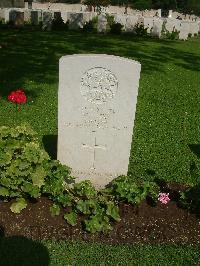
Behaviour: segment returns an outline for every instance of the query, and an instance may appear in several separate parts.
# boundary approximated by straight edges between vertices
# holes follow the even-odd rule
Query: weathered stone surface
[[[138,16],[130,16],[128,15],[126,20],[125,31],[128,32],[133,32],[134,28],[138,21]]]
[[[187,40],[188,39],[188,35],[190,32],[190,27],[189,22],[185,21],[181,21],[180,28],[179,39],[183,40]]]
[[[42,22],[42,11],[40,10],[31,10],[31,23],[34,25],[39,25],[40,22]]]
[[[143,24],[144,22],[144,27],[147,28],[147,32],[150,34],[153,28],[153,26],[154,18],[150,17],[144,17],[144,21]]]
[[[53,13],[51,12],[46,12],[48,11],[44,12],[43,13],[43,24],[42,29],[45,30],[50,31],[52,26],[53,17]]]
[[[13,8],[9,9],[10,8],[6,9],[5,10],[5,22],[7,23],[12,22],[12,24],[16,27],[20,27],[24,26],[24,13],[25,12],[19,11],[23,9],[21,9],[17,10],[19,9],[11,9]]]
[[[189,24],[190,26],[189,33],[193,34],[191,35],[193,36],[198,35],[199,29],[199,23],[197,22],[190,22]]]
[[[73,55],[71,56],[65,56],[60,59],[58,113],[58,159],[64,164],[70,166],[73,170],[73,174],[80,180],[89,179],[98,187],[106,185],[114,178],[123,174],[127,174],[132,139],[133,127],[135,115],[141,66],[138,62],[119,57],[108,55]]]
[[[107,20],[106,15],[102,14],[98,16],[97,31],[100,33],[105,33],[107,28]]]
[[[83,13],[69,13],[68,15],[69,25],[69,29],[76,30],[77,30],[83,27],[84,22],[83,21]]]
[[[162,33],[163,20],[159,18],[154,18],[152,31],[152,35],[160,38]]]
[[[24,9],[24,20],[25,22],[29,22],[30,24],[31,20],[31,10],[29,9]]]
[[[114,17],[114,21],[117,23],[121,23],[119,24],[123,25],[124,30],[126,27],[127,19],[127,15],[125,15],[115,14]]]

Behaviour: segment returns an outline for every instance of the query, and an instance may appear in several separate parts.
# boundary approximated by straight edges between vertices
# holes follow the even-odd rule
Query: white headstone
[[[128,15],[127,16],[125,28],[125,31],[127,32],[131,32],[135,29],[134,28],[138,21],[138,16]]]
[[[126,28],[127,19],[127,15],[125,15],[115,14],[114,17],[114,21],[117,23],[121,23],[119,24],[123,25],[124,28]]]
[[[179,39],[183,40],[187,40],[188,39],[188,35],[190,32],[190,27],[189,22],[185,21],[181,21],[180,26],[180,28]]]
[[[150,33],[151,33],[153,26],[153,24],[154,18],[150,17],[144,17],[144,22],[143,20],[144,28],[147,28],[147,32]]]
[[[168,17],[171,18],[173,17],[173,10],[169,10],[169,12]]]
[[[197,35],[198,35],[199,30],[199,26],[198,22],[189,22],[190,28],[190,30],[189,30],[192,35],[192,36]]]
[[[162,29],[163,23],[164,21],[162,19],[158,18],[154,18],[153,23],[153,25],[151,33],[152,35],[160,38],[162,33]]]
[[[24,20],[25,22],[29,22],[30,24],[31,20],[31,10],[29,9],[24,9]]]
[[[42,28],[43,30],[47,30],[47,31],[51,30],[53,18],[53,13],[49,11],[45,11],[44,13],[43,11],[43,24]]]
[[[12,22],[15,27],[20,27],[24,26],[24,12],[23,12],[19,9],[7,9],[5,15],[5,22]]]
[[[101,13],[98,17],[97,30],[99,33],[105,33],[107,28],[107,20],[106,15],[102,14]]]
[[[65,24],[69,19],[69,12],[62,11],[61,14],[61,16]]]
[[[31,10],[31,23],[34,25],[39,25],[40,22],[42,22],[42,11],[40,10]]]
[[[115,56],[114,55],[79,55],[65,56],[60,59],[58,111],[58,160],[72,168],[72,173],[80,180],[90,179],[97,187],[102,187],[109,183],[112,179],[120,175],[127,174],[131,146],[139,83],[141,65],[135,61]]]
[[[158,9],[157,14],[158,12],[158,17],[162,17],[162,10],[160,9]]]
[[[73,12],[68,14],[69,25],[69,29],[73,30],[77,30],[81,28],[83,28],[84,23],[83,20],[83,13],[77,13]]]
[[[5,10],[2,8],[0,8],[0,20],[5,20]]]
[[[168,32],[173,33],[171,32],[175,31],[175,19],[171,18],[166,18],[165,21],[165,28]]]

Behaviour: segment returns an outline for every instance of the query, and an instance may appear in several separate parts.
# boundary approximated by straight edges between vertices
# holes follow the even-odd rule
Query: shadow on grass
[[[44,136],[43,136],[42,140],[44,147],[44,148],[51,158],[55,160],[57,159],[57,140],[58,136],[56,135],[46,135]]]
[[[0,55],[0,82],[1,86],[0,91],[2,96],[7,95],[10,91],[23,86],[26,81],[33,81],[37,84],[45,83],[50,84],[58,82],[58,64],[60,56],[71,54],[94,53],[111,54],[126,57],[140,61],[142,65],[142,69],[143,73],[151,74],[155,71],[161,72],[165,72],[165,65],[172,62],[187,69],[197,71],[200,66],[200,56],[192,52],[180,51],[180,45],[186,45],[182,42],[161,40],[149,38],[136,37],[132,35],[121,35],[117,36],[111,35],[92,34],[77,32],[51,32],[31,31],[30,29],[18,30],[13,30],[4,30],[0,32],[0,38],[2,47]],[[36,97],[40,90],[32,92],[30,88],[28,92]]]
[[[47,248],[39,242],[33,241],[24,237],[19,236],[7,237],[4,236],[4,230],[0,225],[0,265],[5,266],[10,266],[14,265],[19,266],[48,266],[50,262],[49,254]]]
[[[189,144],[188,146],[193,153],[199,158],[200,158],[200,144]]]

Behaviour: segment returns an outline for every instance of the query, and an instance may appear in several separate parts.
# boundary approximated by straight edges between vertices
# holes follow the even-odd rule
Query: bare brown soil
[[[81,216],[79,219],[78,226],[72,227],[66,223],[62,216],[64,213],[64,209],[60,216],[54,217],[51,216],[49,209],[52,203],[49,199],[42,197],[37,201],[28,204],[27,208],[17,215],[12,213],[10,210],[10,206],[11,202],[0,202],[0,225],[6,236],[24,236],[36,240],[46,239],[65,240],[81,240],[91,242],[98,242],[110,244],[116,244],[125,243],[129,244],[138,243],[148,243],[155,244],[159,243],[196,244],[200,244],[200,219],[186,210],[179,208],[174,200],[165,205],[158,203],[155,207],[145,201],[138,208],[129,204],[121,203],[120,208],[121,221],[114,224],[114,230],[106,234],[100,233],[94,234],[86,233],[83,229]]]

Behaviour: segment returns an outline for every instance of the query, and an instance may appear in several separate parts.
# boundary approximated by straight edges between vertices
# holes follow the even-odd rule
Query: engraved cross
[[[82,147],[86,149],[89,149],[93,150],[93,160],[92,165],[90,169],[94,170],[96,169],[95,167],[96,153],[97,149],[106,150],[106,146],[102,146],[97,144],[97,140],[95,136],[94,143],[94,145],[90,146],[86,144],[82,144]]]

